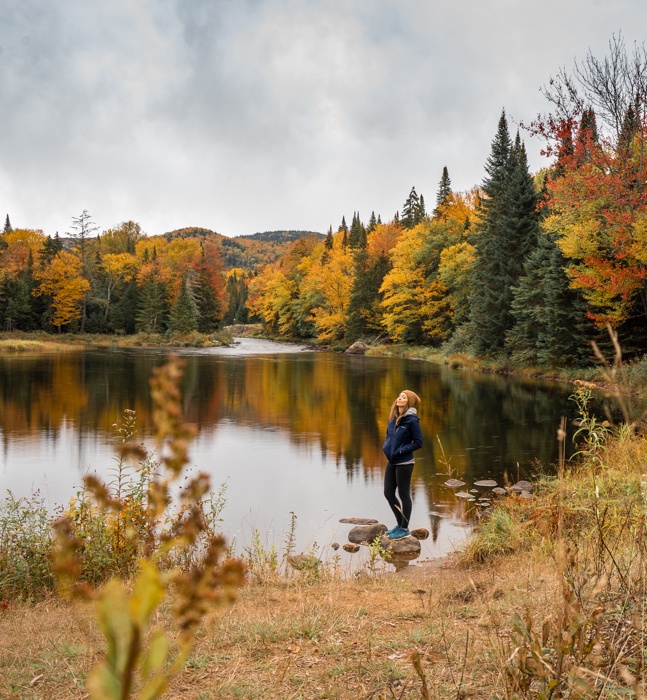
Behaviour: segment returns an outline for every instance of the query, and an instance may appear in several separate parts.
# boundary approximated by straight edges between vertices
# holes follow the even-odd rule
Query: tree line
[[[301,240],[280,260],[265,267],[250,283],[250,309],[272,329],[286,335],[342,342],[386,337],[396,342],[440,346],[449,351],[469,351],[481,356],[507,355],[517,362],[560,365],[588,362],[590,339],[603,337],[600,332],[608,325],[616,329],[627,353],[643,353],[647,347],[647,193],[645,146],[647,131],[647,53],[643,44],[628,55],[622,37],[612,38],[609,55],[601,60],[590,54],[569,73],[564,70],[543,90],[553,109],[526,127],[544,139],[551,165],[531,175],[521,134],[511,135],[505,111],[500,115],[481,185],[467,192],[453,192],[447,167],[442,171],[433,212],[427,213],[423,197],[413,188],[401,211],[385,224],[372,213],[366,226],[356,211],[349,229],[345,221],[322,242]]]

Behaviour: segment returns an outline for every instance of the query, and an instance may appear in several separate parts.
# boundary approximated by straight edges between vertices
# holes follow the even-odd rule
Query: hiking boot
[[[401,528],[399,527],[401,526],[397,525],[396,526],[386,531],[385,534],[390,537],[393,534],[399,529]]]
[[[398,527],[393,533],[388,535],[389,539],[401,539],[410,535],[410,530],[400,527]]]

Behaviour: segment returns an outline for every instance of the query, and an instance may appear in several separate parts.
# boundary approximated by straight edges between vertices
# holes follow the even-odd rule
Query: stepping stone
[[[462,491],[455,493],[455,495],[458,498],[469,499],[473,497],[467,492]]]
[[[470,488],[469,493],[474,494],[475,494],[479,493],[478,489],[471,489]]]
[[[497,482],[491,479],[487,479],[483,480],[475,481],[474,485],[478,487],[484,487],[488,488],[497,487]]]
[[[411,536],[419,540],[424,540],[428,539],[430,533],[427,529],[423,528],[418,528],[411,530]]]
[[[380,536],[388,530],[384,524],[376,523],[378,524],[358,525],[351,529],[348,535],[348,539],[351,543],[368,545],[375,540],[375,538]]]
[[[377,524],[379,521],[375,519],[367,518],[341,518],[339,521],[340,523],[357,525],[366,525]]]
[[[455,479],[451,478],[453,479],[449,479],[443,484],[446,486],[450,488],[459,488],[465,485],[465,482]]]
[[[359,551],[361,547],[357,544],[351,543],[346,543],[342,545],[342,547],[345,551],[351,553],[355,553]]]
[[[492,493],[498,496],[503,496],[507,495],[507,491],[504,488],[500,487],[495,487],[497,488],[493,488]]]
[[[380,542],[381,547],[386,551],[390,553],[390,557],[385,560],[392,563],[396,561],[400,562],[409,561],[419,558],[421,551],[421,546],[419,540],[412,536],[405,537],[397,540],[390,540],[387,535],[382,535]]]

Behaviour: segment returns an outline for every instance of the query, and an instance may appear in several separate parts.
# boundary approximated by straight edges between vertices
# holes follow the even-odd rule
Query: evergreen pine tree
[[[170,311],[169,322],[169,331],[175,333],[186,334],[197,330],[197,315],[196,304],[189,290],[186,277],[182,282],[180,291]]]
[[[368,234],[375,230],[377,223],[376,217],[374,211],[372,211],[370,216],[368,225],[366,230],[367,234]]]
[[[570,288],[565,269],[565,262],[554,236],[541,233],[536,247],[529,255],[524,266],[524,274],[514,288],[511,309],[515,322],[506,340],[506,344],[514,359],[521,362],[557,366],[586,364],[588,352],[588,340],[593,330],[591,323],[587,318],[586,305],[579,292]]]
[[[497,350],[503,343],[503,331],[500,316],[500,301],[503,291],[501,281],[503,277],[497,246],[497,239],[502,236],[503,202],[505,190],[509,177],[512,148],[505,113],[503,111],[498,124],[497,132],[485,167],[486,175],[482,185],[484,195],[480,203],[480,215],[481,223],[473,272],[472,294],[470,308],[470,333],[475,352],[479,354],[486,354]]]
[[[5,234],[10,232],[14,230],[13,229],[11,225],[9,216],[7,213],[6,217],[3,232]]]
[[[224,326],[247,322],[249,313],[246,305],[248,295],[247,286],[243,277],[239,278],[235,272],[228,277],[226,289],[228,298],[228,305],[222,323]]]
[[[403,206],[401,220],[402,226],[406,229],[414,228],[420,221],[420,202],[418,194],[416,192],[415,187],[412,187],[408,197]]]
[[[577,133],[575,149],[576,161],[577,166],[590,161],[592,150],[598,143],[598,138],[596,118],[595,114],[592,108],[588,108],[583,111]]]
[[[333,239],[332,226],[330,226],[326,236],[325,243],[325,249],[329,251],[332,250],[333,246]]]
[[[447,203],[452,194],[451,183],[447,167],[444,165],[436,197],[436,206],[433,212],[433,217],[439,217],[443,206]]]
[[[351,249],[359,249],[366,241],[366,230],[360,219],[359,212],[354,213],[349,235],[349,245]]]
[[[164,285],[158,283],[152,274],[146,280],[139,294],[136,320],[136,327],[139,332],[152,333],[160,333],[166,330],[166,326],[168,315],[168,305],[166,299],[166,291]]]

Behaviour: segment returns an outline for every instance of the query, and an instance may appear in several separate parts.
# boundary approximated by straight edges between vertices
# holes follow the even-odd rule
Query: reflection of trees
[[[447,502],[447,495],[436,484],[436,474],[444,471],[435,435],[439,436],[454,473],[469,481],[489,475],[501,482],[507,469],[516,481],[517,461],[523,474],[535,458],[548,465],[556,456],[556,430],[560,415],[574,413],[560,387],[497,376],[454,371],[420,362],[311,353],[294,355],[246,356],[186,355],[184,414],[202,430],[214,429],[222,419],[263,429],[285,431],[294,444],[314,447],[346,467],[350,479],[364,468],[364,474],[379,473],[385,464],[381,450],[390,404],[403,388],[413,389],[422,396],[421,416],[425,445],[419,453],[416,472],[418,482],[423,481],[429,503]],[[98,351],[45,357],[3,358],[0,362],[0,418],[5,440],[15,435],[57,430],[65,419],[87,430],[99,430],[110,436],[125,407],[135,409],[140,432],[150,433],[149,377],[152,367],[164,361],[162,353]]]

